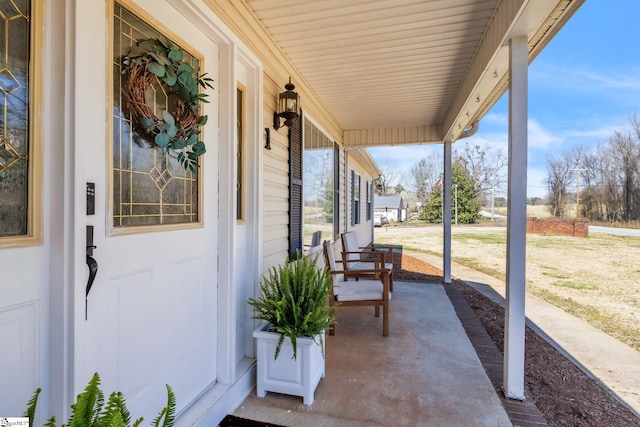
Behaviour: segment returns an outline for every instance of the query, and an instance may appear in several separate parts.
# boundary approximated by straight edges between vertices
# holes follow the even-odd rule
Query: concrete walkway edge
[[[630,409],[636,416],[640,417],[640,352],[597,329],[581,319],[577,318],[533,295],[527,294],[525,313],[527,317],[527,325],[572,361],[588,375],[598,381],[616,398]],[[452,275],[473,287],[484,295],[503,306],[506,286],[505,282],[457,263],[452,263]],[[442,268],[442,257],[404,250],[406,254],[422,260],[438,268]]]

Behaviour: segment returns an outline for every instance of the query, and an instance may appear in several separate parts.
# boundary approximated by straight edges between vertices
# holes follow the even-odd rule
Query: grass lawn
[[[527,235],[527,292],[537,296],[588,322],[640,351],[640,238],[593,234],[587,238],[532,235]],[[475,226],[454,226],[452,230],[452,256],[454,261],[503,280],[506,275],[506,229],[492,228],[488,230]],[[405,250],[423,252],[441,256],[442,244],[442,225],[415,228],[401,227],[375,230],[375,243],[401,244]]]

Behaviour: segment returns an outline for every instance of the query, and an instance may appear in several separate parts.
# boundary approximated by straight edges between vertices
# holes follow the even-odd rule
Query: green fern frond
[[[275,359],[279,354],[285,337],[289,337],[293,347],[294,360],[297,355],[297,337],[312,337],[322,333],[334,320],[332,313],[333,308],[327,304],[330,290],[330,275],[327,269],[317,267],[315,258],[303,257],[299,254],[295,260],[287,260],[285,264],[275,267],[271,267],[263,277],[261,284],[260,299],[249,298],[248,302],[255,310],[254,318],[266,321],[271,324],[271,330],[281,334],[275,353]]]
[[[95,420],[94,427],[109,427],[118,424],[124,424],[125,426],[129,425],[129,421],[130,417],[124,401],[124,398],[121,392],[113,392],[109,397],[106,405],[103,410],[99,415],[99,417]]]
[[[82,393],[78,395],[75,403],[71,404],[71,415],[67,423],[67,427],[130,427],[131,416],[126,406],[125,398],[121,392],[112,392],[105,405],[104,395],[100,387],[100,376],[95,373]],[[176,398],[170,386],[166,385],[168,394],[167,405],[153,423],[154,427],[173,427],[175,419]],[[28,416],[30,420],[30,427],[32,427],[38,399],[41,389],[37,389],[28,403],[24,416]],[[52,416],[43,426],[47,427],[55,427],[56,417]],[[139,427],[144,418],[140,417],[134,421],[132,427]],[[59,427],[65,427],[64,423]]]
[[[99,388],[100,382],[99,374],[95,373],[91,379],[83,392],[78,395],[75,405],[72,405],[72,414],[68,423],[69,427],[91,427],[95,418],[96,410],[99,414],[100,408],[96,408],[96,404],[99,403],[100,397],[102,393]]]
[[[168,409],[167,416],[164,423],[163,422],[163,427],[172,427],[175,422],[176,400],[175,395],[171,387],[167,383],[166,385],[168,396],[168,402],[167,407]]]
[[[157,417],[153,420],[152,425],[154,427],[170,427],[174,425],[175,419],[175,409],[176,405],[175,394],[171,388],[168,384],[166,385],[168,398],[167,399],[167,406],[163,408]]]
[[[102,391],[98,388],[95,403],[94,401],[93,408],[90,426],[94,426],[99,423],[101,416],[102,409],[104,405],[104,395]]]
[[[153,420],[152,425],[153,427],[157,427],[159,426],[161,421],[166,414],[167,412],[167,407],[163,408],[156,418]]]
[[[39,395],[41,392],[41,388],[37,388],[33,395],[27,404],[27,409],[22,415],[29,418],[29,427],[33,427],[34,420],[37,403]]]
[[[126,424],[123,418],[122,414],[118,408],[114,413],[112,418],[109,420],[109,424],[107,424],[103,427],[127,427],[128,424]]]
[[[121,414],[122,420],[126,426],[130,425],[131,416],[126,404],[124,396],[121,392],[117,392],[117,397],[115,400],[117,404]]]

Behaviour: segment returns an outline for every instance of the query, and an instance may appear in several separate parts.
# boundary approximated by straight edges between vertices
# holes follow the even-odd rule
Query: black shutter
[[[293,125],[289,128],[289,255],[290,259],[296,259],[298,251],[302,254],[303,242],[302,236],[303,206],[303,178],[302,165],[303,161],[302,136],[302,117],[300,116],[293,120]]]
[[[351,196],[351,225],[353,226],[356,224],[355,219],[356,208],[355,197],[355,171],[351,169],[351,188],[350,186],[351,192],[350,190]]]
[[[356,224],[360,224],[361,222],[361,207],[362,203],[361,198],[362,200],[361,193],[361,177],[359,174],[357,177],[357,192],[356,213]]]
[[[369,221],[371,220],[371,184],[368,180],[366,183],[366,202],[365,200],[366,206],[366,220]]]
[[[338,144],[334,141],[334,171],[334,183],[333,181],[334,190],[333,205],[334,209],[333,216],[333,229],[334,239],[336,239],[340,233],[340,174],[340,150]]]

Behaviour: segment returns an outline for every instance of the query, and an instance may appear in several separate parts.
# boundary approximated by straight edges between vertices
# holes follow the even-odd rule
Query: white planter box
[[[266,325],[252,332],[257,342],[257,397],[265,397],[268,391],[303,397],[303,403],[309,405],[313,403],[315,390],[320,380],[325,375],[325,361],[323,355],[323,349],[310,338],[300,338],[296,339],[297,347],[297,360],[293,359],[293,349],[289,338],[286,338],[282,345],[278,358],[274,360],[275,351],[280,337],[279,333],[267,332],[271,325]],[[324,344],[324,334],[322,334],[322,341]]]

